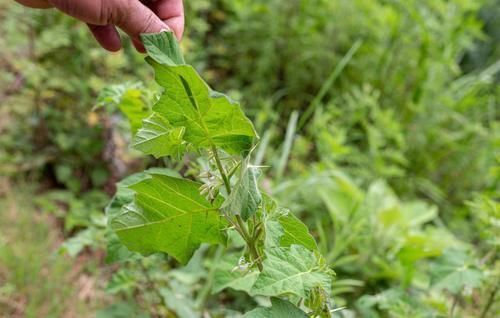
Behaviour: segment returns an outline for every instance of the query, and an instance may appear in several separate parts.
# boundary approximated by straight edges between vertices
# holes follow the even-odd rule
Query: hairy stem
[[[260,272],[264,271],[263,270],[263,267],[261,258],[259,254],[255,245],[255,241],[248,242],[248,246],[250,254],[252,255],[253,261],[257,266]]]
[[[259,254],[255,245],[256,240],[255,239],[255,238],[250,235],[244,222],[240,215],[236,215],[235,217],[243,235],[242,235],[247,244],[250,253],[252,257],[252,260],[256,263],[258,268],[261,272],[263,269],[261,262],[261,258]]]
[[[243,220],[240,215],[236,215],[235,217],[238,225],[242,231],[243,235],[243,238],[247,241],[251,240],[251,238],[250,234],[249,234],[246,226],[244,221]]]
[[[261,262],[261,258],[255,245],[255,238],[249,234],[247,227],[240,215],[235,215],[236,223],[232,222],[230,217],[228,218],[231,224],[233,224],[238,232],[243,238],[247,244],[248,248],[253,260],[257,265],[257,266],[261,272],[263,269]],[[216,147],[212,145],[212,150],[215,161],[220,174],[223,180],[227,193],[230,194],[231,192],[231,185],[223,167],[219,156]]]
[[[214,146],[212,146],[212,150],[216,163],[218,169],[220,173],[224,183],[226,190],[228,193],[229,195],[231,192],[231,186],[228,178],[223,167],[220,159],[218,153],[217,148]]]

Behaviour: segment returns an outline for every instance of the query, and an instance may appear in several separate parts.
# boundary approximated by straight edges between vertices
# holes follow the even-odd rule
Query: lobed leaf
[[[265,224],[266,235],[265,242],[266,247],[289,247],[294,244],[303,246],[311,251],[317,251],[317,246],[316,242],[309,232],[307,226],[296,217],[287,209],[280,208],[276,208],[266,219]]]
[[[131,250],[146,254],[158,252],[166,252],[182,263],[186,263],[201,243],[225,243],[225,236],[223,229],[226,224],[219,214],[220,200],[211,203],[199,193],[200,184],[192,181],[167,176],[159,174],[149,174],[148,178],[133,184],[127,187],[135,192],[135,198],[133,202],[123,207],[119,214],[110,220],[111,226],[125,246]]]
[[[128,259],[137,256],[124,245],[116,234],[111,228],[111,222],[115,217],[119,215],[123,207],[124,206],[133,202],[135,196],[135,192],[129,188],[129,186],[136,183],[149,178],[149,173],[162,174],[168,176],[179,177],[179,174],[175,171],[164,168],[152,168],[143,172],[132,174],[116,184],[117,189],[115,194],[106,208],[105,212],[108,220],[109,230],[106,234],[107,246],[106,263],[111,263],[128,260]]]
[[[144,120],[142,126],[137,133],[133,141],[132,147],[146,154],[150,154],[157,158],[165,156],[170,156],[179,158],[186,148],[186,144],[183,139],[183,136],[185,131],[184,127],[179,127],[173,128],[166,119],[157,113],[153,113],[151,116]]]
[[[195,148],[220,148],[231,154],[241,154],[246,155],[250,150],[257,135],[251,122],[243,113],[238,103],[233,101],[223,94],[211,90],[198,74],[194,68],[185,64],[174,36],[169,31],[156,34],[149,34],[142,36],[149,56],[147,60],[154,68],[156,82],[165,89],[159,100],[153,107],[153,111],[161,115],[173,128],[184,129],[183,139]]]
[[[172,66],[165,66],[151,59],[147,59],[155,70],[156,82],[166,89],[152,109],[166,118],[173,127],[185,127],[184,139],[197,148],[206,148],[219,147],[231,154],[247,153],[251,148],[256,134],[252,124],[242,111],[237,103],[230,100],[227,96],[220,94],[214,94],[192,67],[188,65]]]
[[[327,291],[331,291],[331,282],[333,273],[314,252],[309,251],[304,247],[300,245],[292,245],[286,248],[280,247],[266,249],[266,258],[263,263],[264,270],[260,274],[251,291],[254,295],[275,296],[287,294],[293,294],[305,298],[313,288],[319,287]]]

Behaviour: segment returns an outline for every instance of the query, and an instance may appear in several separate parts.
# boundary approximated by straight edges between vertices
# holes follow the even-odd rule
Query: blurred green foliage
[[[341,317],[494,317],[498,310],[500,266],[499,258],[500,140],[500,60],[499,39],[500,3],[496,0],[407,0],[289,0],[194,0],[186,1],[186,35],[181,45],[210,84],[240,100],[252,116],[262,138],[254,154],[255,163],[266,165],[271,178],[262,180],[262,188],[295,211],[313,228],[320,247],[338,274],[332,292],[339,306],[348,307],[335,314]],[[66,250],[80,252],[85,247],[104,248],[106,234],[97,214],[100,200],[82,192],[100,188],[114,180],[116,162],[110,158],[108,149],[119,147],[110,135],[115,128],[129,125],[113,112],[120,105],[112,96],[122,96],[117,85],[100,96],[108,111],[91,111],[103,86],[144,80],[144,85],[120,86],[142,92],[148,100],[154,99],[149,89],[151,76],[140,56],[127,46],[122,53],[110,55],[98,47],[83,25],[51,11],[29,11],[4,0],[0,0],[0,68],[0,173],[19,180],[24,178],[66,188],[65,196],[50,194],[39,200],[45,210],[59,210],[49,202],[65,201],[70,208],[58,216],[75,225],[66,233],[80,233],[66,243]],[[234,291],[215,298],[201,287],[210,277],[211,265],[196,257],[187,269],[177,269],[163,258],[156,256],[126,263],[111,279],[107,291],[128,302],[136,302],[154,314],[199,317],[199,303],[214,316],[231,316],[255,306],[254,300]],[[183,306],[167,302],[175,291],[181,296]],[[101,312],[125,311],[129,307],[119,304]],[[183,173],[199,163],[192,163],[187,167],[174,167]],[[199,253],[218,253],[209,248]]]
[[[15,177],[29,175],[38,181],[42,177],[49,177],[58,184],[77,192],[95,187],[102,187],[109,177],[109,173],[104,152],[109,141],[107,122],[91,111],[97,95],[105,85],[132,75],[134,79],[140,77],[141,69],[136,66],[143,60],[128,48],[120,54],[111,55],[97,47],[94,40],[81,24],[52,10],[30,11],[9,1],[1,1],[0,45],[4,48],[0,54],[0,66],[2,70],[0,77],[0,97],[2,122],[0,126],[0,173]]]

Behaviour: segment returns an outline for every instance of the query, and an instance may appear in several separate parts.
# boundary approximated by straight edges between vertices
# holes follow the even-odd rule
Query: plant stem
[[[241,230],[243,234],[243,237],[247,242],[251,240],[251,236],[249,234],[246,226],[244,221],[243,220],[240,215],[235,215],[235,216],[237,223]]]
[[[240,215],[235,215],[238,224],[242,231],[243,235],[242,235],[246,242],[253,260],[257,265],[259,271],[262,271],[263,269],[261,262],[261,258],[259,254],[255,245],[255,237],[250,236],[250,235],[243,220]]]
[[[259,254],[255,245],[255,240],[249,233],[246,225],[240,215],[235,215],[236,223],[232,222],[230,216],[228,219],[235,227],[238,232],[243,238],[247,244],[249,251],[252,256],[254,263],[255,261],[260,272],[263,268],[260,259],[261,259]],[[216,163],[218,169],[220,173],[224,183],[227,193],[230,194],[231,192],[231,187],[230,182],[225,172],[218,154],[216,146],[212,146],[212,150]]]
[[[212,150],[216,163],[218,169],[220,173],[224,183],[226,190],[228,193],[229,195],[231,192],[231,188],[229,180],[225,172],[218,154],[217,149],[213,144],[212,146]]]
[[[482,312],[480,318],[486,318],[487,316],[487,314],[494,302],[499,288],[499,284],[497,283],[495,287],[491,292],[488,299],[487,303]]]
[[[458,302],[458,295],[454,295],[453,298],[453,300],[449,315],[450,318],[453,318],[454,317],[454,313],[456,306]]]
[[[254,241],[252,241],[248,243],[249,250],[251,255],[252,255],[253,260],[256,264],[260,272],[264,271],[263,270],[263,266],[261,262],[261,258],[255,246]]]
[[[227,177],[230,179],[241,165],[241,161],[239,162],[227,173]]]

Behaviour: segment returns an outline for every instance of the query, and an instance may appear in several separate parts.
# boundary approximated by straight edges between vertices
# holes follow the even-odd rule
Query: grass
[[[63,239],[57,220],[47,213],[35,209],[32,198],[34,194],[34,190],[24,185],[11,186],[5,183],[0,188],[0,317],[90,317],[105,297],[98,292],[103,289],[99,285],[99,273],[90,273],[88,268],[97,268],[95,257],[87,255],[74,259],[58,253],[58,247]]]

